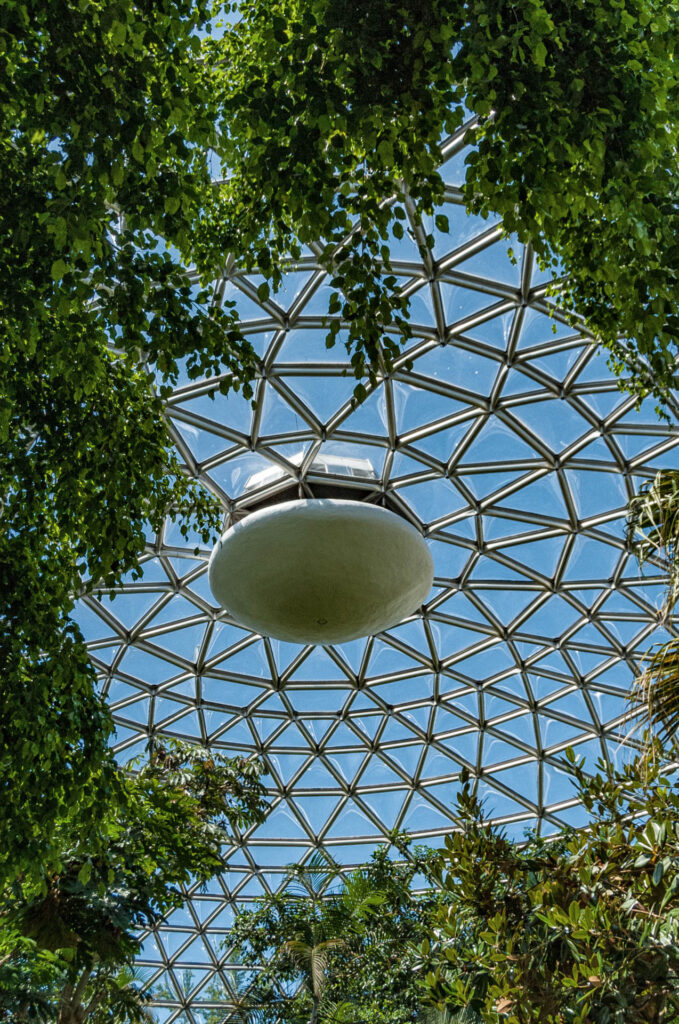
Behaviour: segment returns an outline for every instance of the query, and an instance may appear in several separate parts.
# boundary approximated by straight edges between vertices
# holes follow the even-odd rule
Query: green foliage
[[[679,729],[679,639],[673,638],[646,656],[644,669],[634,682],[631,696],[633,703],[639,706],[647,717],[650,730],[665,744],[671,747]]]
[[[621,6],[616,0],[590,0],[507,3],[475,0],[469,5],[453,66],[466,88],[468,105],[482,120],[473,137],[479,150],[469,157],[465,193],[471,209],[484,215],[494,211],[503,217],[505,229],[532,243],[542,261],[560,266],[566,279],[561,288],[561,302],[583,316],[589,329],[612,350],[614,369],[633,374],[624,386],[638,396],[650,392],[664,400],[674,383],[679,329],[676,282],[679,260],[677,225],[676,127],[669,114],[678,92],[677,66],[674,57],[679,28],[677,5],[667,0],[634,0]]]
[[[283,891],[259,901],[256,909],[241,911],[225,943],[241,963],[260,969],[247,1003],[257,1010],[257,1019],[266,1022],[282,1021],[293,1024],[344,1022],[348,1024],[394,1024],[414,1020],[421,1000],[413,970],[413,946],[427,933],[438,896],[431,889],[418,896],[411,891],[415,874],[428,871],[429,852],[416,849],[409,863],[392,861],[383,847],[366,866],[349,874],[344,883],[336,884],[340,870],[327,858],[319,854],[307,868],[294,869]],[[406,846],[398,840],[402,853]]]
[[[483,822],[483,811],[467,782],[458,801],[458,831],[448,837],[438,865],[446,904],[419,951],[430,1000],[452,1012],[468,1006],[488,1022],[559,1024],[633,1024],[644,1021],[675,1022],[679,1015],[679,796],[675,780],[658,759],[640,758],[620,771],[608,773],[605,765],[590,779],[569,750],[577,790],[591,816],[591,828],[566,834],[550,844],[533,836],[522,848],[505,838],[501,830]]]
[[[3,709],[0,737],[0,878],[12,876],[56,855],[50,831],[59,816],[80,805],[84,829],[113,794],[112,767],[100,772],[112,723],[93,689],[94,678],[79,633],[69,619],[74,595],[85,585],[112,585],[138,565],[148,527],[158,528],[166,513],[194,524],[207,540],[219,523],[217,504],[182,473],[164,422],[161,399],[183,367],[190,377],[224,372],[248,393],[254,366],[251,347],[236,333],[231,309],[209,306],[208,280],[189,280],[190,234],[210,182],[207,151],[215,133],[215,110],[197,35],[213,13],[208,0],[11,2],[0,9],[0,161],[3,171],[0,215],[0,499],[6,528],[0,538],[0,699]]]
[[[568,276],[558,295],[612,351],[616,368],[633,370],[628,389],[667,399],[678,352],[677,129],[669,114],[677,98],[677,0],[517,0],[382,0],[244,0],[239,21],[219,38],[203,38],[217,9],[210,0],[9,0],[0,8],[0,235],[0,498],[7,528],[0,538],[0,697],[4,710],[0,733],[0,877],[11,877],[57,855],[50,831],[58,817],[79,806],[84,829],[114,792],[113,769],[101,771],[111,721],[97,697],[80,635],[69,619],[74,594],[137,571],[148,525],[155,529],[168,513],[208,538],[220,523],[216,503],[187,478],[172,450],[160,403],[180,374],[213,376],[250,396],[256,357],[236,327],[235,310],[212,301],[210,287],[229,253],[264,277],[257,290],[264,303],[280,283],[287,259],[309,245],[332,279],[327,345],[335,344],[344,321],[359,402],[380,373],[388,373],[409,330],[408,307],[391,267],[392,239],[403,238],[406,209],[434,214],[437,231],[449,228],[437,205],[445,194],[438,168],[441,137],[461,127],[465,104],[477,117],[464,192],[470,210],[503,215],[506,229],[533,245],[542,263],[558,263]],[[434,275],[433,234],[413,237],[428,270]],[[213,187],[209,163],[214,152],[231,177]]]
[[[131,964],[140,947],[139,932],[158,923],[170,910],[183,905],[186,899],[182,885],[209,880],[223,868],[221,848],[236,832],[264,819],[260,763],[223,757],[189,745],[174,743],[152,747],[148,761],[137,773],[121,779],[123,798],[98,825],[105,843],[91,841],[73,820],[62,820],[59,830],[61,870],[47,873],[40,883],[17,880],[3,895],[0,922],[0,1020],[40,1019],[40,1014],[64,1024],[89,1020],[84,1008],[91,1006],[91,1024],[112,1020],[106,1014],[114,1001],[126,1014],[136,999],[142,1021],[144,1006],[129,978],[121,970]],[[119,1020],[138,1019],[121,1015]]]
[[[642,568],[649,559],[659,563],[668,575],[665,615],[669,613],[676,603],[679,592],[679,561],[677,549],[677,539],[679,535],[679,471],[663,470],[658,472],[653,480],[645,481],[628,505],[627,539]],[[650,727],[666,742],[670,741],[679,727],[679,643],[674,639],[659,647],[647,658],[644,670],[635,682],[631,696],[633,702],[641,707],[647,715]]]
[[[666,606],[668,611],[673,607],[679,595],[679,561],[677,547],[679,536],[679,470],[660,470],[653,479],[642,483],[638,492],[628,505],[627,538],[641,567],[651,558],[660,561],[669,578]]]
[[[409,335],[407,303],[397,290],[389,259],[390,227],[403,236],[404,202],[413,200],[430,211],[444,190],[436,170],[442,125],[452,130],[461,122],[460,112],[449,109],[456,92],[450,77],[450,48],[456,21],[446,0],[369,4],[332,0],[247,0],[239,6],[239,22],[212,46],[215,65],[224,65],[218,85],[223,114],[216,148],[232,175],[215,194],[213,210],[206,210],[202,234],[202,254],[235,249],[277,287],[284,254],[299,254],[301,244],[312,245],[321,265],[329,271],[333,290],[328,312],[340,314],[348,330],[347,346],[355,376],[372,378],[390,367],[403,336]],[[336,342],[340,322],[329,324],[328,346]],[[384,277],[376,269],[378,260],[384,260]],[[356,397],[364,397],[365,389],[359,384]]]
[[[375,6],[348,0],[248,0],[239,6],[241,20],[214,49],[215,66],[221,61],[223,120],[217,148],[233,176],[215,200],[220,212],[206,219],[206,241],[251,254],[251,262],[276,284],[282,253],[316,241],[319,262],[334,274],[334,307],[349,321],[349,347],[356,372],[373,375],[395,355],[394,333],[408,334],[407,309],[389,272],[389,236],[403,237],[403,204],[411,201],[420,212],[431,212],[444,193],[438,170],[439,139],[462,124],[463,104],[479,118],[467,141],[478,145],[468,158],[465,197],[471,211],[503,216],[506,231],[533,245],[542,263],[561,267],[567,276],[558,294],[566,309],[583,316],[590,330],[611,349],[616,371],[633,371],[625,386],[638,396],[650,392],[665,401],[674,382],[679,324],[677,301],[677,129],[670,115],[679,92],[675,51],[679,21],[674,0],[576,0],[468,0],[388,0]],[[427,264],[433,236],[416,238]],[[385,258],[386,278],[375,272],[375,258]]]

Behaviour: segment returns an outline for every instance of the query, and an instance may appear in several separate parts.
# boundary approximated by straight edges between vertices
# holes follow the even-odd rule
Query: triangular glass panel
[[[201,679],[203,701],[240,709],[244,709],[257,697],[261,694],[262,690],[253,685],[229,680],[206,676]]]
[[[578,411],[564,399],[550,399],[546,401],[527,405],[513,406],[512,413],[531,430],[535,432],[556,454],[591,430],[591,425]]]
[[[501,623],[507,625],[511,622],[533,602],[539,593],[538,589],[534,590],[485,589],[480,595],[484,602]]]
[[[537,510],[543,515],[569,521],[569,517],[556,475],[550,473],[525,485],[497,503],[499,507],[509,508],[529,512]]]
[[[544,355],[534,354],[529,362],[535,367],[546,373],[559,382],[564,378],[584,349],[582,344],[576,344],[571,347]]]
[[[259,679],[271,679],[271,671],[267,657],[265,646],[262,640],[258,640],[248,646],[221,660],[218,666],[220,671],[253,677]]]
[[[328,754],[328,760],[342,776],[346,782],[351,783],[366,760],[365,752],[338,752]],[[372,765],[374,758],[369,763],[369,767]]]
[[[360,788],[386,785],[403,784],[402,776],[400,775],[379,756],[372,756],[368,762],[366,767],[361,776],[360,783]],[[369,801],[371,797],[365,798]],[[371,802],[370,806],[374,806]]]
[[[516,315],[514,311],[495,316],[474,327],[468,332],[468,336],[502,351],[506,349],[510,337],[511,329]]]
[[[417,359],[416,368],[418,374],[423,374],[435,380],[450,384],[454,387],[472,391],[478,394],[489,394],[501,364],[498,360],[452,342],[441,343],[428,351]],[[457,407],[461,409],[463,405],[456,403]],[[430,419],[437,418],[432,415]]]
[[[413,797],[406,814],[401,823],[401,828],[405,831],[419,832],[435,829],[449,831],[453,825],[452,815],[444,814],[424,797],[419,795]]]
[[[392,389],[396,418],[396,429],[398,434],[405,434],[429,423],[447,418],[464,409],[463,404],[449,396],[439,394],[422,387],[410,386],[395,383]]]
[[[264,389],[264,396],[262,400],[262,410],[259,431],[261,437],[272,437],[290,433],[294,433],[308,429],[308,424],[289,404],[273,385],[267,382]]]
[[[315,680],[324,682],[323,694],[326,689],[325,684],[334,681],[347,681],[347,676],[322,647],[315,646],[307,657],[299,664],[289,678],[292,682],[309,681]],[[323,709],[322,705],[318,704],[319,710]]]
[[[565,337],[571,336],[575,333],[572,328],[562,323],[554,317],[550,317],[541,311],[528,308],[525,313],[522,323],[518,348],[524,349],[541,343],[547,351],[550,344],[560,340]]]
[[[196,664],[205,631],[205,624],[198,624],[182,629],[178,629],[156,635],[151,638],[152,643],[177,655],[191,664]]]
[[[166,603],[162,607],[154,616],[152,620],[148,623],[147,628],[154,629],[159,626],[168,624],[174,622],[178,625],[182,625],[181,619],[192,618],[202,614],[201,610],[190,601],[180,594],[176,594]]]
[[[498,791],[488,782],[480,781],[476,794],[483,804],[484,816],[491,820],[513,815],[520,815],[525,814],[526,810],[525,806]],[[537,789],[532,798],[537,798]]]
[[[436,320],[431,292],[430,285],[426,283],[409,295],[409,301],[410,319],[413,325],[420,325],[426,327],[435,326]]]
[[[380,639],[376,639],[373,646],[369,663],[368,673],[370,677],[389,675],[393,672],[410,671],[420,667],[420,663],[406,653],[386,643]]]
[[[188,446],[196,462],[201,463],[209,458],[230,448],[233,443],[224,437],[178,419],[174,417],[173,424]]]
[[[247,433],[250,425],[253,412],[250,400],[246,399],[241,392],[230,391],[226,396],[216,389],[193,398],[188,398],[177,407],[194,412],[208,420],[212,420],[216,424],[238,430],[241,433]]]
[[[556,569],[563,550],[565,538],[560,536],[538,540],[530,540],[517,545],[511,545],[501,550],[506,556],[537,570],[543,576],[551,577]]]
[[[288,785],[304,763],[309,759],[310,754],[294,754],[278,752],[269,752],[268,759],[284,785]]]
[[[106,597],[101,604],[127,629],[132,629],[158,601],[162,597],[162,592],[144,592],[137,591],[125,593],[116,593],[112,601]],[[107,632],[110,634],[110,627]]]
[[[462,439],[466,434],[469,428],[469,424],[465,423],[447,427],[443,427],[414,441],[410,441],[410,446],[435,457],[443,464],[447,463],[454,453]]]
[[[477,498],[484,500],[507,486],[517,482],[526,470],[505,470],[490,472],[485,471],[469,472],[465,466],[460,465],[456,469],[455,473],[472,493]]]
[[[272,315],[262,307],[253,299],[239,286],[238,280],[228,282],[224,290],[224,299],[228,301],[234,301],[237,303],[240,319],[245,322],[255,320],[269,319]],[[251,281],[252,286],[256,288],[256,284]]]
[[[340,838],[352,838],[360,836],[372,836],[375,832],[375,824],[359,809],[352,802],[347,802],[338,816],[326,834],[329,840]]]
[[[385,439],[388,433],[386,406],[383,386],[378,386],[362,403],[358,404],[342,422],[339,428],[343,432],[347,431],[352,433],[361,434],[367,438],[376,437]]]
[[[286,377],[285,381],[321,423],[327,423],[345,404],[352,397],[356,382],[351,376],[334,375],[332,376],[320,376]]]
[[[483,249],[466,260],[461,268],[464,272],[485,278],[490,281],[496,281],[517,286],[520,284],[521,267],[519,263],[512,263],[508,253],[509,239],[504,239]]]
[[[564,574],[564,580],[599,580],[606,582],[613,576],[621,555],[620,549],[590,538],[577,536],[569,554],[568,561]]]
[[[403,808],[404,804],[410,797],[411,791],[406,789],[402,789],[362,795],[362,801],[370,808],[380,821],[385,831],[390,831],[394,828]],[[375,825],[371,826],[371,833],[375,832]]]
[[[224,732],[220,734],[220,741],[228,744],[232,744],[242,746],[253,746],[253,735],[246,722],[241,719],[237,721]]]
[[[295,796],[294,802],[299,812],[308,824],[312,832],[316,835],[320,833],[339,802],[339,798],[327,794],[322,796],[305,796],[299,795]]]
[[[540,458],[539,453],[506,424],[500,421],[488,420],[464,454],[463,462],[459,466],[459,472],[463,472],[466,465],[480,463],[484,464],[501,463],[513,460],[532,460]]]
[[[418,766],[423,752],[421,744],[412,744],[408,746],[393,746],[384,750],[384,754],[401,767],[409,777],[413,777]],[[385,737],[389,729],[389,725],[385,731]],[[412,736],[409,730],[407,735]],[[388,739],[395,738],[390,736]]]
[[[599,471],[573,470],[566,469],[565,473],[580,516],[582,519],[617,509],[626,510],[628,499],[624,478],[616,473],[603,473]]]
[[[382,715],[380,714],[360,716],[352,716],[350,720],[351,725],[358,731],[359,735],[362,734],[371,741],[373,739],[382,721]]]
[[[258,840],[267,840],[273,842],[283,839],[308,839],[308,834],[302,827],[294,812],[289,805],[283,802],[268,814],[264,823],[257,828],[255,835]]]
[[[143,650],[132,646],[128,646],[123,656],[118,664],[117,669],[120,673],[131,675],[148,684],[158,684],[169,679],[177,674],[179,670],[176,666]]]
[[[399,488],[399,493],[419,517],[423,523],[429,523],[442,518],[466,507],[468,503],[450,481],[444,478],[440,478],[419,483],[406,485]]]

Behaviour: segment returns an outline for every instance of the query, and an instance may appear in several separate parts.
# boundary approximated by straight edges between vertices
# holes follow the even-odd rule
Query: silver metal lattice
[[[159,1021],[201,1023],[243,983],[222,944],[238,900],[250,900],[280,885],[286,866],[326,847],[341,864],[362,863],[395,827],[433,844],[451,827],[451,809],[462,765],[475,775],[488,812],[519,839],[527,827],[549,833],[584,819],[559,760],[569,744],[589,759],[623,760],[635,746],[625,698],[639,655],[668,634],[658,627],[663,577],[653,566],[642,578],[624,540],[625,505],[642,480],[676,461],[679,432],[659,422],[650,403],[636,412],[593,343],[567,325],[547,297],[548,278],[520,245],[512,264],[498,224],[467,215],[461,203],[464,143],[462,131],[445,145],[446,212],[452,229],[446,236],[411,216],[409,234],[392,242],[394,269],[411,301],[414,337],[393,371],[358,408],[351,405],[353,382],[343,348],[325,349],[328,283],[311,250],[291,267],[280,293],[260,304],[255,280],[230,264],[216,294],[237,300],[243,325],[261,360],[254,410],[240,395],[214,396],[215,380],[180,383],[166,407],[173,436],[187,468],[223,501],[226,526],[277,489],[308,496],[324,485],[354,488],[356,496],[386,504],[411,520],[428,540],[435,563],[435,586],[421,611],[385,634],[333,648],[301,647],[257,636],[238,627],[214,603],[205,578],[210,551],[203,545],[198,557],[171,524],[148,544],[142,581],[128,583],[114,601],[82,600],[77,613],[117,722],[116,748],[122,761],[142,751],[151,730],[209,744],[222,751],[255,751],[266,761],[272,813],[227,852],[229,870],[145,940],[142,959],[155,985]],[[437,239],[431,259],[422,260],[415,241],[423,230]],[[376,475],[348,472],[346,459],[368,460]]]

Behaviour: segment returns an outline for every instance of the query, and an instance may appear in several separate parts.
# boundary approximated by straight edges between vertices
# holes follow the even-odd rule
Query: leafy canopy
[[[652,758],[639,758],[620,771],[609,771],[604,763],[592,778],[585,777],[581,763],[569,752],[579,795],[592,819],[587,829],[565,834],[552,843],[533,837],[522,847],[508,840],[499,829],[483,822],[483,810],[466,783],[458,802],[459,831],[448,836],[438,865],[446,903],[422,947],[420,966],[431,1001],[452,1011],[463,1006],[475,1010],[487,1024],[565,1024],[630,1024],[675,1022],[679,1014],[679,796],[674,773],[668,773],[656,747]]]
[[[228,304],[213,301],[211,286],[229,255],[261,274],[260,301],[276,288],[287,260],[308,244],[332,277],[327,344],[333,346],[344,321],[359,401],[379,374],[388,372],[408,327],[408,307],[391,267],[391,245],[404,235],[405,209],[434,213],[445,190],[439,173],[440,139],[475,114],[464,194],[469,208],[485,216],[494,211],[544,262],[562,268],[561,302],[611,349],[617,370],[632,369],[627,388],[668,400],[677,352],[677,127],[669,115],[677,99],[677,0],[430,0],[382,0],[244,0],[239,22],[212,40],[208,31],[217,9],[209,0],[10,0],[0,8],[0,234],[0,498],[7,527],[0,535],[0,696],[4,711],[0,732],[0,873],[8,878],[57,854],[50,833],[59,816],[79,805],[84,828],[115,789],[113,768],[101,772],[111,720],[97,697],[81,636],[68,616],[82,587],[111,586],[138,569],[148,527],[156,530],[168,513],[208,538],[219,523],[217,504],[183,473],[163,418],[162,399],[179,376],[216,376],[219,386],[249,389],[257,364]],[[414,240],[434,275],[433,236],[421,231]],[[230,176],[220,184],[210,182],[212,153]],[[437,229],[447,230],[445,216],[435,213]]]
[[[422,998],[412,969],[414,945],[422,940],[431,926],[438,895],[430,889],[417,895],[412,889],[416,874],[427,871],[429,851],[415,849],[408,862],[391,860],[386,848],[380,848],[363,868],[350,873],[344,882],[338,882],[338,867],[324,855],[318,854],[307,866],[294,869],[283,891],[260,900],[254,910],[241,911],[224,943],[239,963],[259,969],[253,987],[242,1002],[241,1013],[256,1011],[253,1019],[264,1023],[282,1021],[291,1024],[343,1022],[349,1024],[398,1024],[415,1019]],[[402,853],[406,852],[403,837],[396,837]]]
[[[675,470],[660,470],[652,480],[645,481],[628,505],[627,539],[642,569],[647,562],[652,562],[667,574],[667,587],[663,611],[666,616],[670,614],[679,596],[679,553],[677,549],[679,534],[679,472]],[[647,657],[644,669],[635,682],[631,695],[634,702],[639,705],[648,718],[649,727],[667,744],[675,739],[679,723],[679,641],[674,638],[656,647]]]
[[[124,968],[130,967],[140,948],[139,932],[157,924],[169,911],[186,903],[185,886],[207,881],[224,868],[220,848],[253,824],[263,820],[265,807],[260,763],[222,756],[177,742],[153,746],[147,761],[136,774],[121,779],[125,800],[110,808],[99,825],[106,843],[96,843],[84,835],[71,817],[58,823],[62,869],[45,875],[41,883],[18,881],[2,893],[0,912],[0,1000],[0,1020],[43,1019],[64,1024],[107,1021],[116,998],[125,1010],[135,994]]]
[[[231,310],[210,305],[209,282],[188,277],[189,237],[210,186],[208,149],[215,134],[215,112],[198,34],[213,15],[208,0],[84,0],[50,3],[10,1],[0,9],[0,163],[3,169],[0,217],[0,497],[5,528],[0,534],[0,698],[3,708],[0,738],[0,878],[51,858],[51,826],[72,807],[80,804],[85,828],[115,789],[112,767],[101,773],[111,721],[94,692],[94,677],[78,630],[68,616],[83,585],[115,585],[128,570],[136,571],[148,529],[159,529],[167,513],[179,518],[185,531],[189,518],[206,540],[219,524],[217,504],[183,473],[167,431],[161,400],[182,369],[191,377],[228,371],[223,384],[247,382],[254,371],[251,348],[234,329]]]
[[[461,126],[465,109],[477,116],[467,140],[477,147],[468,157],[464,194],[470,211],[503,216],[505,230],[532,244],[541,261],[564,272],[559,298],[612,352],[615,369],[634,373],[625,386],[638,395],[650,392],[665,401],[674,382],[679,332],[676,151],[678,127],[670,115],[678,96],[676,49],[679,9],[675,0],[517,0],[389,0],[369,6],[354,0],[245,0],[238,8],[242,20],[211,50],[220,68],[223,112],[217,148],[232,176],[215,199],[214,238],[244,253],[276,284],[281,253],[315,241],[321,264],[333,272],[336,291],[331,305],[349,322],[349,344],[355,369],[373,375],[395,352],[394,332],[407,332],[407,310],[389,266],[389,237],[403,235],[404,203],[430,214],[444,193],[438,168],[441,137]],[[432,236],[415,238],[433,273]],[[383,258],[386,277],[375,266]]]

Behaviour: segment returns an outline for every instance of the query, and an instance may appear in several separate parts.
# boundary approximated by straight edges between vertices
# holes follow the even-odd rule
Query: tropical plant
[[[668,579],[664,608],[664,618],[669,616],[679,596],[679,470],[660,470],[652,480],[645,481],[628,505],[627,539],[642,568],[650,560],[666,571]],[[631,694],[632,702],[642,710],[650,728],[649,735],[656,733],[665,742],[670,742],[679,728],[679,641],[672,639],[660,645],[646,657],[644,669],[635,681]]]
[[[679,729],[679,639],[675,638],[660,645],[645,658],[645,667],[635,681],[632,692],[632,699],[635,705],[643,709],[643,713],[648,722],[650,733],[657,735],[662,742],[671,746]]]
[[[672,0],[579,0],[575,4],[557,0],[389,0],[369,6],[355,0],[246,0],[238,5],[240,21],[210,50],[226,69],[218,84],[222,110],[217,148],[230,175],[215,195],[216,216],[206,213],[206,242],[249,253],[252,264],[276,286],[282,255],[309,243],[333,277],[332,306],[347,322],[354,369],[372,375],[395,353],[394,335],[407,330],[407,310],[389,263],[391,239],[403,237],[406,205],[431,215],[444,192],[439,166],[441,137],[459,130],[466,110],[477,116],[464,141],[477,145],[466,158],[465,201],[473,212],[503,216],[506,231],[532,244],[541,261],[558,267],[565,276],[558,293],[564,308],[582,315],[591,331],[611,349],[617,369],[634,370],[625,386],[639,395],[649,391],[668,401],[675,380],[679,326],[675,281],[678,267],[676,142],[678,129],[669,114],[679,83],[674,56],[679,28]],[[447,231],[446,217],[438,213],[430,231],[426,228],[414,239],[433,272],[434,230]],[[218,208],[224,195],[229,205],[227,215]]]
[[[668,575],[668,581],[665,608],[666,612],[670,612],[679,597],[679,551],[677,547],[679,540],[679,470],[660,470],[652,480],[644,481],[628,506],[627,539],[641,567],[651,559],[660,564]]]
[[[115,773],[106,749],[112,721],[95,693],[93,671],[71,612],[76,594],[138,572],[148,526],[155,531],[169,513],[207,540],[220,523],[216,503],[184,474],[168,433],[161,402],[180,375],[215,377],[215,387],[250,389],[258,365],[251,347],[236,328],[234,311],[211,291],[229,255],[260,276],[259,300],[265,302],[304,245],[331,275],[327,345],[336,343],[343,323],[359,401],[378,375],[389,372],[408,332],[408,304],[391,269],[391,250],[405,235],[408,211],[435,221],[413,238],[433,275],[435,233],[449,228],[441,211],[440,139],[473,113],[464,197],[470,211],[503,216],[505,227],[566,273],[558,300],[610,348],[617,368],[634,370],[625,387],[671,402],[679,335],[676,280],[679,267],[675,102],[679,90],[676,54],[677,18],[674,0],[428,0],[243,0],[238,22],[209,35],[222,4],[208,0],[11,0],[0,8],[0,235],[0,500],[5,528],[0,534],[0,783],[0,876],[10,878],[49,862],[59,871],[55,823],[76,809],[86,830],[115,795]],[[211,162],[222,163],[223,177],[212,183]]]
[[[217,980],[212,980],[201,989],[194,1007],[195,1011],[200,1014],[201,1024],[253,1024],[257,1016],[250,1006],[246,994],[247,984],[241,972],[230,970],[223,972],[231,992],[230,996]],[[160,1000],[174,1002],[177,997],[176,991],[168,983],[166,979],[148,989],[148,996],[155,1002]],[[180,972],[179,979],[182,991],[186,994],[192,992],[195,986],[194,973],[190,968]],[[202,1004],[219,1004],[207,1006]]]
[[[291,1024],[403,1024],[418,1018],[421,996],[412,970],[413,956],[411,948],[425,933],[438,897],[434,891],[415,894],[411,887],[416,874],[427,871],[430,852],[414,849],[411,861],[390,859],[386,846],[376,851],[369,863],[341,879],[340,869],[326,855],[318,854],[305,867],[293,869],[281,891],[260,901],[255,909],[241,912],[224,944],[239,960],[258,970],[249,998],[264,1024],[278,1020]],[[403,836],[396,839],[403,854],[408,844]]]
[[[112,586],[128,571],[137,572],[148,529],[158,529],[167,514],[178,518],[185,534],[191,522],[207,541],[219,524],[217,503],[183,472],[167,431],[161,399],[182,370],[191,376],[221,373],[220,387],[248,385],[254,369],[251,348],[234,329],[231,309],[213,305],[206,283],[187,274],[187,239],[210,185],[208,149],[216,131],[208,71],[199,57],[201,35],[213,16],[212,0],[97,0],[90,2],[22,0],[3,4],[0,13],[0,233],[4,240],[0,257],[0,585],[0,790],[0,881],[58,857],[52,840],[56,822],[79,806],[83,831],[89,829],[114,795],[115,773],[107,749],[112,720],[95,690],[95,678],[79,631],[68,615],[83,587]]]
[[[99,827],[107,842],[91,842],[70,819],[60,823],[61,871],[47,872],[40,882],[18,879],[2,895],[0,909],[0,1010],[7,1020],[47,1020],[61,1024],[102,1024],[109,1021],[142,1022],[147,1009],[136,979],[128,973],[140,948],[139,931],[155,926],[170,910],[182,906],[188,897],[183,886],[207,881],[223,868],[221,848],[235,833],[264,818],[260,762],[226,758],[182,743],[153,744],[147,761],[133,774],[121,779],[126,799],[111,808]]]
[[[617,772],[601,762],[595,775],[589,778],[571,750],[568,755],[578,795],[591,817],[585,830],[565,832],[552,843],[531,835],[523,846],[508,840],[500,828],[484,822],[483,809],[466,779],[458,800],[457,831],[448,836],[439,861],[440,881],[446,895],[426,941],[421,944],[419,965],[432,1003],[451,1012],[470,1007],[488,1024],[642,1024],[674,1024],[679,1018],[679,789],[657,747],[655,761],[641,756]]]

